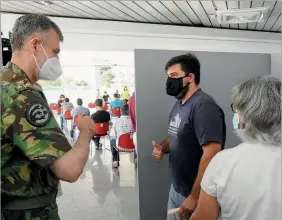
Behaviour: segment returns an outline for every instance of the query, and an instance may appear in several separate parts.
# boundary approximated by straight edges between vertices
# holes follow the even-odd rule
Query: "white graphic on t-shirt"
[[[178,113],[171,121],[169,125],[169,130],[168,128],[169,133],[171,133],[175,135],[177,134],[178,130],[179,127],[181,123],[181,119]]]

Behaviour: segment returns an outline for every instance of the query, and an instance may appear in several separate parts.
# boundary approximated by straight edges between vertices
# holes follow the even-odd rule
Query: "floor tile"
[[[69,203],[73,202],[73,199],[71,194],[64,194],[66,195],[57,197],[57,203],[60,204]]]
[[[106,219],[107,217],[109,220],[109,216],[106,211],[101,208],[102,209],[92,209],[82,210],[80,211],[82,216],[83,216],[83,219],[86,220]]]
[[[75,211],[77,212],[71,212],[67,214],[60,214],[60,216],[61,220],[84,220],[83,217],[79,211]]]
[[[58,203],[59,214],[61,215],[62,214],[68,214],[72,212],[78,212],[79,210],[75,203],[73,202],[69,202],[67,203],[61,203],[63,204]]]
[[[80,198],[75,198],[74,201],[77,206],[79,210],[87,210],[92,208],[93,209],[98,209],[102,207],[94,197],[82,197]]]
[[[92,152],[81,176],[76,183],[61,182],[63,195],[57,198],[57,202],[59,207],[59,213],[62,219],[63,220],[134,220],[138,220],[138,190],[136,178],[136,170],[133,165],[128,154],[121,154],[121,165],[119,169],[113,169],[111,163],[112,154],[107,150],[97,151],[93,147]]]

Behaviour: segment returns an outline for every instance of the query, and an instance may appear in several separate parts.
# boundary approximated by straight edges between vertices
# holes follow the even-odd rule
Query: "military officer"
[[[1,101],[1,201],[2,220],[59,220],[56,198],[59,180],[73,182],[77,180],[82,172],[88,157],[90,140],[94,134],[94,125],[90,117],[79,115],[78,126],[81,132],[77,142],[71,147],[58,125],[49,107],[43,92],[32,85],[39,79],[54,81],[59,78],[62,72],[58,56],[60,49],[59,43],[63,41],[63,36],[59,27],[46,16],[38,14],[28,14],[17,19],[12,31],[11,42],[13,53],[11,61],[0,71]]]

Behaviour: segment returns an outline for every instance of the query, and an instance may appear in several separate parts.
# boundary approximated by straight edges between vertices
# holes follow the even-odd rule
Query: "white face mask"
[[[34,58],[36,63],[39,70],[39,80],[42,80],[55,81],[62,75],[62,71],[60,62],[58,58],[57,57],[53,57],[49,58],[45,51],[41,43],[41,46],[45,54],[47,59],[46,60],[42,66],[41,69],[39,66],[35,56],[33,55]]]

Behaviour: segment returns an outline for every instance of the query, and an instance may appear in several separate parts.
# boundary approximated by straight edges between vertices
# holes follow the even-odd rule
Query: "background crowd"
[[[87,108],[83,105],[83,101],[80,97],[76,101],[76,108],[69,98],[66,98],[64,94],[60,95],[56,109],[59,119],[61,129],[66,131],[72,139],[75,139],[76,117],[80,114],[90,116],[90,110],[94,109],[94,111],[90,118],[96,123],[96,127],[101,131],[100,133],[96,131],[96,135],[92,138],[97,151],[103,148],[101,141],[101,138],[110,137],[110,145],[113,157],[113,168],[119,167],[119,152],[134,152],[135,166],[137,168],[136,152],[135,148],[136,142],[135,134],[136,130],[135,101],[135,92],[131,95],[126,85],[120,95],[117,89],[116,92],[111,98],[105,90],[103,96],[100,95],[100,91],[98,89],[96,99],[93,103],[89,103]],[[70,121],[70,129],[68,129],[68,121]],[[100,129],[102,125],[103,129]],[[119,146],[124,145],[126,146]]]

